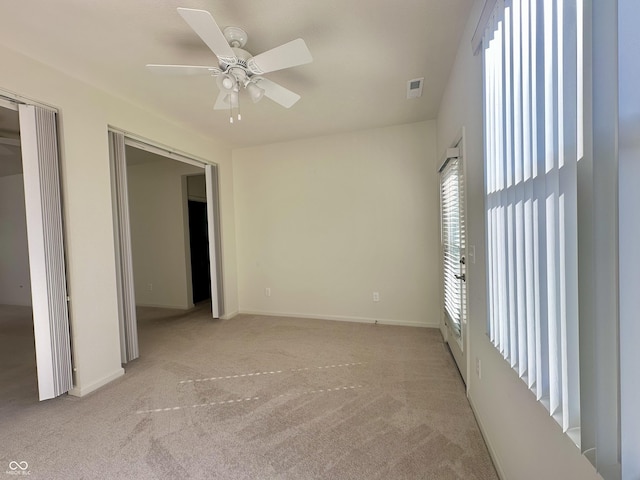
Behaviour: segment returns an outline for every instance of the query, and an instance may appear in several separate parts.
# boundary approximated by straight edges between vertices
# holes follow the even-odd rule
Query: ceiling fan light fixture
[[[237,81],[234,76],[228,73],[224,73],[217,76],[216,82],[220,90],[227,92],[232,92],[236,86]]]
[[[248,83],[245,87],[251,98],[254,104],[258,102],[264,97],[265,90],[257,85],[254,81]]]
[[[223,103],[231,108],[237,108],[239,105],[239,95],[237,91],[232,91],[224,95],[224,96],[222,100]]]

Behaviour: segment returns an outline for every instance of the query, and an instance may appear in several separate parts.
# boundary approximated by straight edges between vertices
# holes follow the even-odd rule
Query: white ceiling
[[[474,0],[104,0],[24,0],[0,2],[0,43],[144,107],[187,127],[228,141],[234,146],[254,145],[425,120],[435,118],[464,24]],[[218,90],[212,77],[159,76],[144,69],[146,63],[206,65],[217,65],[215,56],[175,11],[179,6],[209,10],[221,27],[232,25],[242,27],[250,35],[245,49],[255,55],[301,36],[305,40],[314,58],[313,63],[264,75],[303,96],[301,100],[288,110],[265,98],[254,106],[247,97],[241,97],[242,121],[229,125],[228,112],[212,110]],[[425,77],[423,97],[406,100],[406,82],[417,77]]]

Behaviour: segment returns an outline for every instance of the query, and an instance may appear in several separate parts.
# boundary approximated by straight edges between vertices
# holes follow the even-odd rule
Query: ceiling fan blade
[[[258,75],[312,62],[313,59],[303,39],[299,38],[255,56],[248,61],[248,67],[251,72]]]
[[[220,28],[218,26],[214,19],[208,11],[178,7],[177,11],[187,23],[213,52],[218,57],[220,61],[230,65],[237,63],[237,58]]]
[[[147,64],[146,68],[154,73],[169,75],[210,75],[215,76],[222,72],[218,67],[206,66],[175,65],[169,65]]]
[[[214,110],[229,110],[230,108],[228,96],[230,95],[227,92],[221,91],[218,96],[214,105]],[[237,108],[238,104],[237,99],[232,106],[233,108]]]
[[[297,94],[274,82],[265,78],[261,78],[258,82],[257,85],[265,91],[264,95],[279,104],[286,108],[289,108],[295,104],[301,97]]]

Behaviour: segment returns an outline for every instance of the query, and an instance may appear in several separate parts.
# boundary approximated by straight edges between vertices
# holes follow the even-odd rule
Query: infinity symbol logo
[[[25,461],[20,462],[12,461],[9,464],[9,468],[13,471],[19,469],[23,471],[27,470],[29,464]]]

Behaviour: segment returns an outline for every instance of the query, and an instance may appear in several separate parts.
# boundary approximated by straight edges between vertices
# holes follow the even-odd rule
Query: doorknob
[[[454,275],[456,279],[458,279],[466,282],[466,275],[464,274],[460,274],[462,275]]]

